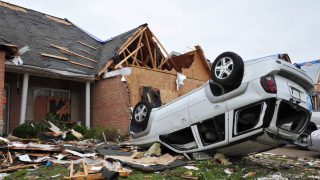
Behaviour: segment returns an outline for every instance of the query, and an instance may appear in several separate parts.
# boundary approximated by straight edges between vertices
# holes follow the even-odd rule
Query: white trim
[[[86,91],[85,89],[86,93],[85,98],[86,98],[85,105],[85,123],[87,128],[89,129],[90,127],[90,83],[88,80],[86,83]]]
[[[29,78],[29,74],[28,73],[24,73],[23,80],[22,94],[21,101],[20,118],[20,119],[19,123],[22,124],[25,122],[26,112],[27,97],[28,91]]]

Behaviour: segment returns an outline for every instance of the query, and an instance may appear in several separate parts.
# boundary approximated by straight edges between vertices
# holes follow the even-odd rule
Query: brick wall
[[[92,98],[91,102],[92,104],[91,108],[92,120],[92,126],[95,127],[99,125],[103,126],[114,127],[120,129],[122,133],[126,133],[128,126],[130,117],[128,88],[126,82],[121,82],[121,76],[116,76],[118,77],[114,77],[98,81],[92,85],[91,98]]]
[[[3,99],[4,93],[4,79],[5,63],[5,52],[1,51],[0,52],[0,135],[2,135],[3,131],[4,120],[3,119],[3,109],[4,97]]]

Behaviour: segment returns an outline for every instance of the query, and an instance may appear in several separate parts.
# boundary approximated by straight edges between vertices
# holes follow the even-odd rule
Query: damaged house
[[[131,116],[131,108],[138,102],[142,100],[152,102],[154,107],[160,106],[200,86],[210,79],[210,69],[207,61],[200,46],[196,46],[194,50],[183,54],[169,55],[163,46],[150,29],[147,23],[105,41],[99,40],[66,19],[59,18],[0,1],[0,74],[1,82],[0,87],[1,105],[3,105],[3,112],[0,111],[0,134],[9,133],[14,128],[25,122],[38,122],[42,120],[50,113],[57,115],[61,121],[68,123],[75,123],[80,121],[88,127],[100,125],[119,128],[122,132],[126,132]]]
[[[308,75],[310,77],[311,77],[314,83],[314,93],[313,97],[314,109],[316,111],[320,111],[320,77],[319,79],[320,73],[320,60],[312,60],[314,61],[310,61],[298,64]]]

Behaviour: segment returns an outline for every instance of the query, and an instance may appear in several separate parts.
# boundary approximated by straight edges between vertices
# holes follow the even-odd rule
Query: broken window
[[[192,131],[190,127],[188,127],[172,133],[165,135],[160,135],[160,140],[177,149],[184,150],[192,149],[197,148],[197,145],[194,138]]]
[[[235,112],[235,129],[236,129],[235,133],[236,135],[241,133],[244,132],[251,130],[257,126],[260,119],[261,111],[262,113],[263,104],[262,103],[258,104],[257,104],[246,107]]]
[[[197,126],[202,143],[205,146],[215,143],[225,140],[225,114],[222,114],[217,116],[202,122],[203,123],[198,124]]]
[[[297,105],[293,105],[288,103],[284,101],[283,100],[280,104],[278,113],[278,117],[276,125],[280,128],[283,129],[290,131],[297,132],[301,132],[302,128],[306,124],[309,117],[308,113]]]
[[[143,86],[142,89],[141,100],[144,101],[150,102],[153,108],[160,107],[162,104],[160,95],[160,91],[159,89],[155,89],[155,88]]]
[[[66,90],[53,89],[43,88],[34,88],[33,94],[34,116],[34,120],[37,121],[41,121],[49,113],[55,115],[62,121],[69,121],[71,116],[70,115],[70,91]]]

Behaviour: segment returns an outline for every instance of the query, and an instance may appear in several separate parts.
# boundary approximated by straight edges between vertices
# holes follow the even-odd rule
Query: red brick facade
[[[114,127],[120,129],[122,133],[128,132],[127,130],[130,118],[129,101],[129,97],[127,83],[121,81],[121,76],[116,76],[118,77],[114,77],[98,81],[92,85],[92,92],[91,96],[92,100],[91,112],[92,116],[92,123],[93,127],[99,126]]]
[[[3,115],[3,111],[4,95],[4,80],[5,64],[5,52],[1,51],[0,52],[0,134],[4,133],[3,132],[4,124]]]

